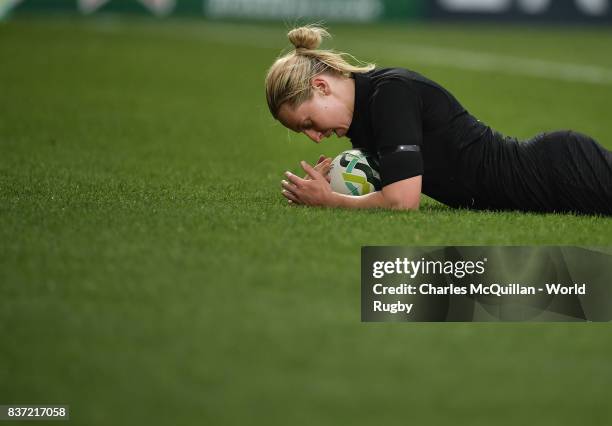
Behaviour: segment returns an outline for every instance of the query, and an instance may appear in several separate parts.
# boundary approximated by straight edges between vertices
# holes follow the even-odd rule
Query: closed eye
[[[312,128],[312,122],[310,121],[305,121],[301,126],[301,130],[308,130]]]

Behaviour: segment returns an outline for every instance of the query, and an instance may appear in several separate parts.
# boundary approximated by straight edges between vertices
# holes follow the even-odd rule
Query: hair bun
[[[311,50],[319,47],[322,41],[323,37],[330,37],[330,34],[323,28],[312,25],[313,26],[305,26],[292,29],[287,35],[290,42],[294,45],[296,49],[303,48]]]

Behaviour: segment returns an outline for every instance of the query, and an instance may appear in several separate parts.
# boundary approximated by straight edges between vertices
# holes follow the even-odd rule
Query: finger
[[[329,170],[331,166],[331,164],[326,161],[319,163],[317,163],[314,167],[314,169],[318,171],[323,175],[324,175],[329,172]],[[303,178],[306,180],[310,180],[311,178],[308,174]]]
[[[329,173],[331,169],[331,164],[329,163],[321,163],[320,167],[315,167],[316,170],[320,172],[323,176],[327,176]]]
[[[295,204],[300,204],[299,200],[294,194],[289,191],[285,190],[281,190],[283,191],[281,192],[284,197],[288,199],[289,202]]]
[[[329,183],[331,183],[331,168],[322,173],[325,180]]]
[[[306,162],[305,161],[301,161],[301,165],[304,170],[312,179],[317,180],[324,179],[323,175],[316,170],[310,165]]]
[[[323,156],[321,156],[321,157],[317,163],[314,167],[314,169],[318,171],[322,174],[324,175],[329,172],[329,171],[331,167],[331,159]],[[309,180],[312,178],[308,175],[307,175],[302,178],[305,180]]]
[[[318,163],[312,168],[316,168],[314,169],[318,170],[322,168],[331,165],[331,162],[327,160],[325,160],[323,161]]]
[[[281,180],[281,185],[284,189],[289,191],[293,193],[296,193],[297,189],[297,186],[285,180]]]
[[[285,175],[289,181],[295,185],[299,188],[304,182],[304,179],[301,178],[288,171],[284,173],[286,174]]]
[[[318,158],[317,164],[321,163],[327,159],[328,158],[324,155],[320,155],[319,160]]]

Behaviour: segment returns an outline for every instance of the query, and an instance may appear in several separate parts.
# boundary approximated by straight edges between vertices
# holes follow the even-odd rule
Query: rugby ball
[[[363,195],[377,191],[382,188],[380,177],[378,170],[379,167],[377,159],[373,156],[363,151],[356,149],[345,151],[336,156],[332,162],[330,173],[330,183],[333,191],[339,193],[356,196]]]

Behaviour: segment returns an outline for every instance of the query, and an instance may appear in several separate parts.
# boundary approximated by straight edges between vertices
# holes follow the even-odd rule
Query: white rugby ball
[[[382,186],[378,169],[379,167],[376,158],[363,151],[356,149],[341,152],[332,162],[330,173],[330,183],[333,191],[339,193],[356,196],[363,195],[380,190]]]

